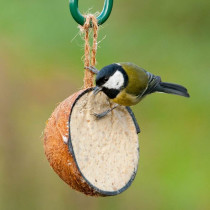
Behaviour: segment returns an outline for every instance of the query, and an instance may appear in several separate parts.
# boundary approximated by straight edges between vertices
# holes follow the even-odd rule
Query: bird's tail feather
[[[178,95],[186,97],[190,97],[188,92],[186,88],[180,85],[171,83],[162,82],[160,77],[158,76],[156,76],[148,72],[147,71],[149,81],[148,82],[148,87],[144,93],[143,96],[156,92],[160,92],[172,94]]]
[[[161,82],[155,87],[154,92],[160,92],[172,94],[178,95],[186,97],[190,97],[189,93],[188,93],[186,88],[180,85],[171,83]]]

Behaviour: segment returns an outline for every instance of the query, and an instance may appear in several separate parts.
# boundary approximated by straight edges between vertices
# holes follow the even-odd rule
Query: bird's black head
[[[96,77],[96,87],[95,91],[96,93],[100,91],[101,89],[109,98],[114,99],[120,92],[120,91],[126,87],[128,83],[128,76],[123,68],[120,64],[112,64],[102,68],[99,72]]]

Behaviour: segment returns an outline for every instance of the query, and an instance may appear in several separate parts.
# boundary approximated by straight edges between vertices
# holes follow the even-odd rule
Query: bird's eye
[[[104,82],[108,81],[108,77],[105,77],[104,80]]]

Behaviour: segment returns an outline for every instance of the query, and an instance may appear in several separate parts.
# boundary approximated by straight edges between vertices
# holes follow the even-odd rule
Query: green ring
[[[78,8],[78,0],[70,0],[69,5],[70,11],[72,15],[72,16],[77,23],[81,25],[84,25],[85,21],[85,19],[83,15],[80,12]],[[103,9],[99,16],[97,17],[98,23],[98,25],[102,25],[109,17],[111,13],[113,5],[113,0],[105,0]]]

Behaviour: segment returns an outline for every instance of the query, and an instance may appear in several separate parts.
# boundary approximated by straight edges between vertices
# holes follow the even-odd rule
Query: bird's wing
[[[162,79],[158,76],[156,76],[149,72],[146,72],[146,73],[148,76],[148,86],[146,90],[143,95],[144,96],[148,94],[152,93],[156,91],[156,87],[160,84],[161,80]]]
[[[148,83],[148,77],[147,72],[143,69],[132,63],[120,63],[123,68],[126,72],[128,76],[129,82],[128,80],[128,85],[126,88],[126,92],[129,94],[137,96],[141,96],[145,91],[147,87]]]

